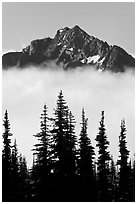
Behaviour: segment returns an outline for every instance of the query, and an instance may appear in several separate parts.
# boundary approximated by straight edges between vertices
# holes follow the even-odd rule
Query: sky
[[[54,37],[58,29],[62,28],[67,26],[71,28],[76,25],[78,25],[85,31],[89,34],[109,43],[109,44],[113,45],[115,44],[122,47],[129,53],[134,55],[135,51],[135,2],[40,2],[42,3],[34,2],[2,2],[2,47],[3,53],[9,51],[18,51],[29,44],[32,40],[47,37]]]
[[[126,121],[128,148],[131,152],[132,158],[135,150],[135,104],[134,75],[130,73],[121,74],[99,73],[92,71],[91,67],[86,71],[77,70],[71,73],[59,71],[55,71],[57,67],[53,64],[49,64],[49,70],[37,70],[33,67],[20,71],[15,68],[8,71],[2,71],[2,115],[4,115],[5,110],[8,109],[11,126],[11,131],[17,140],[19,151],[26,156],[29,166],[32,164],[32,149],[36,141],[33,136],[39,132],[40,124],[40,117],[44,104],[47,103],[49,113],[51,117],[56,106],[56,102],[59,91],[62,89],[66,101],[75,117],[77,126],[76,134],[79,134],[80,128],[81,109],[85,106],[86,115],[89,119],[88,122],[89,126],[88,131],[92,142],[95,148],[95,138],[98,131],[100,116],[100,111],[105,110],[105,122],[108,139],[110,142],[110,151],[117,159],[118,155],[118,138],[120,131],[120,122],[124,117]],[[54,37],[57,30],[67,26],[71,28],[76,25],[78,25],[89,34],[94,36],[113,45],[115,44],[120,46],[133,55],[135,54],[135,20],[134,3],[91,3],[93,2],[86,3],[35,3],[9,3],[4,2],[2,5],[2,46],[3,52],[10,51],[17,51],[28,45],[31,40],[47,37]],[[50,67],[54,68],[52,72]]]

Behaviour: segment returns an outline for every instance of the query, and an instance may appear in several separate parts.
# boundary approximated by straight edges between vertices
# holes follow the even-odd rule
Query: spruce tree
[[[17,177],[19,170],[19,165],[18,156],[19,158],[18,154],[18,150],[16,140],[15,138],[14,143],[12,147],[12,157],[11,155],[12,161],[12,172],[15,177]]]
[[[114,162],[113,156],[111,156],[110,163],[109,178],[109,186],[110,192],[111,196],[110,194],[111,198],[111,201],[115,201],[117,192],[117,186],[116,171],[116,166]]]
[[[121,127],[120,125],[121,129],[119,139],[119,149],[120,157],[119,155],[120,159],[118,161],[118,165],[120,166],[119,179],[119,201],[130,201],[129,198],[129,167],[128,162],[129,152],[126,145],[127,141],[126,143],[126,130],[125,121],[124,118],[121,122]]]
[[[11,201],[11,187],[12,189],[11,182],[11,170],[12,166],[11,159],[11,141],[10,136],[11,138],[12,134],[10,131],[10,123],[8,118],[8,114],[7,109],[4,116],[3,124],[4,128],[4,132],[2,136],[3,136],[3,142],[2,159],[2,200],[5,201]]]
[[[50,167],[50,149],[51,137],[49,129],[49,120],[47,111],[47,107],[48,106],[44,105],[43,113],[42,113],[40,118],[41,120],[40,128],[40,132],[35,135],[33,135],[37,138],[38,138],[39,143],[33,146],[35,146],[36,159],[36,163],[41,167],[44,168],[42,172],[40,173],[43,173],[47,175],[49,174],[51,170]]]
[[[16,140],[16,138],[12,147],[12,156],[11,154],[12,164],[11,172],[12,176],[11,174],[12,182],[12,200],[15,201],[20,201],[20,192],[21,194],[20,187],[19,172],[19,163],[18,158],[19,158],[18,154],[18,150]]]
[[[31,193],[30,178],[29,173],[27,168],[27,164],[25,156],[22,156],[20,153],[19,158],[19,178],[20,182],[19,180],[20,184],[20,201],[24,202],[26,201],[30,201],[31,197]]]
[[[66,102],[64,99],[64,95],[63,97],[62,91],[60,91],[57,102],[57,106],[55,110],[53,122],[53,128],[52,132],[54,140],[53,149],[54,147],[54,158],[55,164],[54,173],[58,175],[59,176],[63,176],[67,175],[66,162],[66,151],[67,143],[66,134],[69,130],[68,129],[68,119],[66,115],[67,113],[68,115],[68,105],[67,107]]]
[[[89,137],[88,138],[87,127],[87,118],[85,118],[85,112],[83,108],[82,110],[82,119],[80,136],[79,143],[80,147],[79,152],[79,169],[81,184],[81,197],[82,201],[95,201],[96,199],[96,193],[95,178],[94,165],[93,161],[95,153],[94,152],[94,148],[91,144],[91,141]]]
[[[77,169],[77,153],[76,146],[77,142],[75,132],[75,122],[76,124],[74,117],[71,112],[70,110],[66,111],[66,130],[64,140],[65,138],[64,151],[64,158],[65,174],[63,179],[64,181],[64,190],[63,188],[64,194],[64,201],[66,198],[66,201],[78,201],[76,200],[77,198],[77,175],[76,177]]]
[[[35,184],[38,186],[36,187],[38,199],[40,199],[40,201],[43,201],[43,199],[48,200],[49,193],[48,190],[48,186],[49,184],[48,179],[51,172],[51,148],[50,150],[51,142],[51,137],[49,129],[49,123],[48,125],[49,120],[47,112],[47,107],[48,106],[44,105],[43,113],[42,113],[40,118],[41,120],[40,128],[40,132],[35,135],[33,135],[37,138],[38,138],[39,143],[34,145],[35,146],[34,153],[36,158],[35,161],[35,168],[37,177],[35,181]],[[45,187],[46,189],[46,194],[45,191]]]
[[[95,153],[94,152],[94,147],[92,147],[90,138],[88,137],[87,128],[87,120],[89,119],[85,118],[85,112],[83,108],[82,110],[82,119],[81,128],[79,144],[80,144],[80,152],[79,167],[79,171],[81,176],[93,176],[93,161]]]
[[[130,181],[131,185],[131,189],[132,193],[131,201],[134,202],[135,202],[135,159],[134,157],[133,164],[133,165],[131,169],[131,183]]]
[[[131,158],[128,165],[129,167],[129,185],[128,196],[128,200],[131,202],[135,202],[135,160],[133,160],[133,165],[131,160]]]
[[[57,101],[57,106],[54,113],[53,124],[52,134],[53,136],[53,145],[54,167],[53,171],[55,177],[54,181],[56,182],[55,187],[56,185],[55,194],[57,201],[72,201],[72,196],[75,200],[74,195],[75,189],[74,188],[76,184],[75,180],[76,168],[76,145],[75,126],[75,122],[74,117],[70,111],[67,105],[63,95],[62,91],[60,91]]]
[[[104,121],[104,111],[102,111],[101,114],[101,119],[100,123],[99,132],[96,137],[97,144],[95,145],[99,148],[98,155],[97,168],[98,174],[97,172],[98,180],[98,200],[101,201],[109,201],[110,198],[109,197],[108,187],[109,181],[108,182],[109,168],[108,168],[110,157],[109,153],[107,149],[108,149],[109,141],[108,143],[107,137],[105,131],[106,131]]]
[[[64,161],[64,165],[66,169],[65,171],[67,176],[74,176],[76,172],[76,141],[77,143],[75,132],[75,121],[74,117],[71,112],[67,110],[66,113],[66,130],[64,139],[65,145],[64,143],[65,148],[64,157],[65,155]]]
[[[34,202],[32,201],[37,201],[39,195],[38,194],[39,190],[37,184],[39,179],[38,168],[37,162],[35,160],[35,155],[36,155],[34,151],[33,156],[33,161],[32,168],[30,170],[30,182],[31,196],[31,201]]]

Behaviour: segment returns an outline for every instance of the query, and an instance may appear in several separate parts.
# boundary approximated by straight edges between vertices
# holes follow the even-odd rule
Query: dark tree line
[[[11,143],[11,137],[12,135],[10,131],[10,123],[8,118],[8,114],[7,110],[6,110],[3,122],[4,130],[3,137],[3,141],[2,160],[2,200],[5,201],[9,202],[18,201],[25,201],[28,196],[29,189],[29,185],[30,179],[29,181],[29,176],[27,168],[26,160],[24,156],[18,154],[18,150],[16,142],[16,140],[15,139],[13,146]]]
[[[3,122],[4,129],[3,136],[2,165],[2,200],[7,202],[20,201],[29,201],[34,202],[45,201],[59,202],[63,201],[72,202],[78,201],[76,202],[117,201],[127,202],[135,201],[135,160],[133,166],[129,157],[129,152],[126,145],[126,127],[124,118],[121,122],[119,140],[119,160],[115,163],[112,156],[108,150],[109,146],[109,142],[107,138],[104,119],[104,111],[101,112],[101,119],[99,125],[99,131],[95,138],[98,149],[98,153],[97,162],[95,159],[95,152],[90,138],[88,135],[88,120],[85,115],[85,110],[82,108],[81,128],[79,136],[76,135],[75,130],[76,122],[72,113],[66,103],[63,96],[62,91],[60,91],[57,101],[57,105],[52,118],[49,118],[47,105],[44,105],[43,111],[40,118],[40,131],[33,137],[37,137],[38,143],[34,145],[33,154],[33,164],[31,169],[28,169],[25,157],[19,154],[16,141],[12,142],[12,135],[10,131],[10,124],[7,110],[6,110]]]

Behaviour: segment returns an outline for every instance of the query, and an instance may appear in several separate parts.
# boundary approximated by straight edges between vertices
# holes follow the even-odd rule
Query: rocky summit
[[[58,30],[54,38],[47,38],[34,40],[26,47],[20,52],[11,52],[7,53],[2,56],[2,63],[3,69],[7,69],[11,67],[16,66],[19,68],[24,68],[30,66],[28,65],[33,65],[38,66],[47,67],[49,62],[53,61],[58,65],[60,65],[65,69],[63,70],[70,69],[77,67],[84,67],[88,66],[99,71],[109,70],[113,72],[124,72],[127,68],[131,69],[135,69],[135,59],[123,49],[116,45],[108,45],[108,43],[98,39],[93,36],[91,36],[84,31],[77,25],[70,29],[70,28],[66,27]]]

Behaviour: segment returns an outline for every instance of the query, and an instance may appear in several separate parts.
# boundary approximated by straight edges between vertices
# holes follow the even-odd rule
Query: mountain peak
[[[22,68],[31,64],[39,66],[39,65],[46,66],[49,60],[55,60],[59,64],[61,63],[65,69],[72,68],[79,66],[85,66],[87,65],[92,67],[90,68],[100,71],[109,70],[115,72],[123,72],[125,69],[125,67],[135,67],[135,59],[124,50],[116,45],[112,46],[108,45],[108,43],[89,35],[77,25],[72,28],[65,27],[58,30],[54,38],[46,38],[37,40],[33,40],[29,45],[20,52],[10,53],[3,55],[2,60],[3,68],[7,68],[11,66],[17,66]]]
[[[77,25],[76,25],[71,29],[78,30],[83,30]]]
[[[86,32],[77,25],[75,25],[71,30],[73,31],[71,32],[79,33],[89,36]]]
[[[67,27],[65,27],[60,29],[56,32],[62,33],[63,31],[67,31],[71,29]]]

